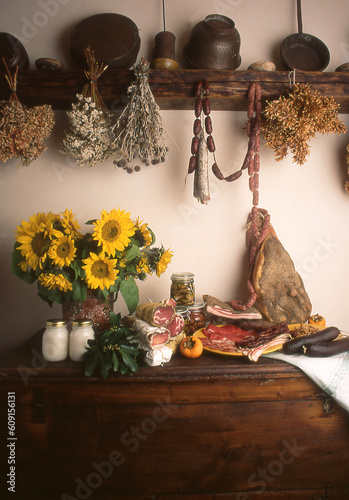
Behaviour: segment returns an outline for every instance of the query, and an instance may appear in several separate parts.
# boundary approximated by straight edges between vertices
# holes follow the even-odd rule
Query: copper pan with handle
[[[328,66],[330,59],[330,54],[328,48],[321,40],[314,36],[307,33],[303,33],[302,14],[301,0],[297,0],[297,10],[298,32],[290,35],[283,40],[280,49],[282,59],[287,68],[294,70],[294,69],[302,71],[322,71]]]

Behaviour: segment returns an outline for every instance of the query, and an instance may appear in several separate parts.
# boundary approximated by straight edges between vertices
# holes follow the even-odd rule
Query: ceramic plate
[[[223,355],[234,356],[242,356],[247,357],[246,355],[240,352],[228,352],[222,351],[218,349],[213,349],[203,346],[204,350],[215,353]],[[207,338],[203,332],[203,329],[201,329],[196,331],[193,335],[195,337]],[[266,354],[280,350],[282,346],[277,346],[279,347],[274,347],[266,350],[263,354]],[[219,326],[221,325],[216,325]]]

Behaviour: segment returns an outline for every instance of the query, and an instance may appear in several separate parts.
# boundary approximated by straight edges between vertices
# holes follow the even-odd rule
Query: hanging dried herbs
[[[114,128],[115,134],[117,138],[117,144],[121,151],[116,157],[115,164],[131,173],[133,171],[132,162],[137,156],[145,166],[152,164],[157,164],[165,161],[169,149],[165,146],[165,135],[161,117],[159,111],[159,107],[156,103],[149,85],[148,74],[149,76],[149,63],[143,59],[134,69],[136,79],[130,86],[127,91],[128,99],[128,103],[119,118]],[[136,165],[133,170],[137,171],[140,170],[140,165]]]
[[[331,132],[340,133],[346,132],[346,126],[338,119],[339,106],[332,97],[323,97],[315,90],[311,90],[310,84],[304,84],[296,83],[288,96],[282,96],[277,100],[267,103],[263,116],[262,131],[264,135],[266,147],[274,149],[276,161],[284,159],[290,150],[293,157],[293,162],[303,165],[310,151],[309,140],[315,137],[316,133],[326,134]]]
[[[0,101],[0,161],[4,162],[15,157],[21,159],[20,166],[27,166],[41,154],[46,148],[44,141],[50,135],[55,122],[54,117],[54,113],[50,105],[37,106],[28,108],[20,103],[17,94],[17,88],[18,66],[13,76],[12,76],[4,59],[3,62],[7,73],[5,77],[9,85],[11,91],[11,95],[8,101]]]
[[[76,103],[72,103],[72,111],[66,113],[70,122],[70,127],[63,142],[61,153],[71,155],[76,161],[79,166],[93,166],[98,163],[106,161],[115,151],[116,147],[115,136],[112,129],[111,121],[112,113],[108,111],[98,89],[97,80],[107,68],[107,66],[101,65],[96,61],[93,51],[88,47],[85,51],[88,68],[85,72],[86,77],[88,81],[83,88],[81,94],[77,94],[77,99]]]

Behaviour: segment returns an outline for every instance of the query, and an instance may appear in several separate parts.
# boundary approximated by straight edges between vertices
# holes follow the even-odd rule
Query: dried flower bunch
[[[115,151],[116,145],[111,123],[112,114],[108,111],[100,95],[97,85],[97,80],[107,68],[107,66],[101,65],[95,59],[93,51],[88,47],[85,52],[88,65],[88,70],[84,72],[89,82],[84,87],[81,94],[77,94],[77,102],[72,104],[72,111],[66,113],[70,123],[70,127],[63,142],[61,153],[71,155],[76,161],[79,166],[93,166],[98,163],[106,161]]]
[[[303,165],[310,151],[308,141],[318,133],[324,134],[332,132],[343,133],[347,130],[345,126],[338,118],[339,106],[332,97],[323,97],[315,90],[311,90],[310,84],[304,84],[296,83],[288,96],[282,96],[277,100],[267,103],[263,116],[262,131],[264,135],[266,147],[274,149],[277,162],[284,159],[290,149],[293,156],[293,162]]]
[[[41,154],[46,148],[44,141],[51,133],[55,122],[54,113],[50,105],[37,106],[30,108],[25,107],[19,100],[16,91],[17,86],[18,66],[13,77],[10,73],[5,61],[3,61],[7,72],[5,76],[11,90],[11,95],[9,101],[0,101],[0,161],[5,162],[13,157],[20,158],[21,161],[20,166],[27,166]]]
[[[131,167],[133,161],[137,156],[142,163],[147,166],[151,164],[157,164],[165,161],[168,151],[165,142],[165,133],[159,111],[159,107],[156,103],[152,92],[149,85],[148,74],[149,76],[149,62],[143,59],[135,66],[134,71],[136,79],[130,86],[127,91],[128,97],[128,103],[123,111],[116,124],[114,130],[117,140],[117,144],[121,151],[119,151],[114,162],[117,166],[125,169],[130,173],[134,170],[139,172],[140,166]]]

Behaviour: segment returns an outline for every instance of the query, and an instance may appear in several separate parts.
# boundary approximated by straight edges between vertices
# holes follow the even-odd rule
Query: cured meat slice
[[[157,303],[149,302],[150,303],[140,304],[136,309],[136,317],[141,319],[154,326],[167,326],[172,320],[175,314],[175,308],[172,303],[158,302]]]
[[[184,326],[184,321],[183,317],[179,314],[175,314],[174,318],[172,320],[166,327],[169,330],[171,338],[176,336],[180,334],[183,330]]]
[[[272,322],[279,323],[283,322],[288,324],[297,323],[305,323],[310,315],[312,307],[310,300],[304,287],[302,279],[295,269],[294,264],[290,256],[277,237],[274,231],[270,231],[266,236],[256,255],[253,273],[253,284],[257,297],[258,307],[263,314],[264,318]]]
[[[256,332],[252,332],[248,330],[244,330],[232,324],[220,326],[209,324],[203,331],[204,335],[211,341],[219,342],[223,342],[228,340],[234,343],[249,338],[255,337],[259,334]]]
[[[170,337],[170,333],[168,329],[164,327],[159,327],[153,326],[146,322],[136,317],[131,325],[140,336],[140,343],[145,347],[150,348],[159,347],[167,343]]]
[[[208,295],[203,295],[203,299],[206,304],[206,308],[207,312],[212,314],[216,316],[233,319],[252,319],[250,320],[262,319],[262,314],[253,306],[245,310],[237,310],[233,308],[226,302],[221,301],[215,297]]]

